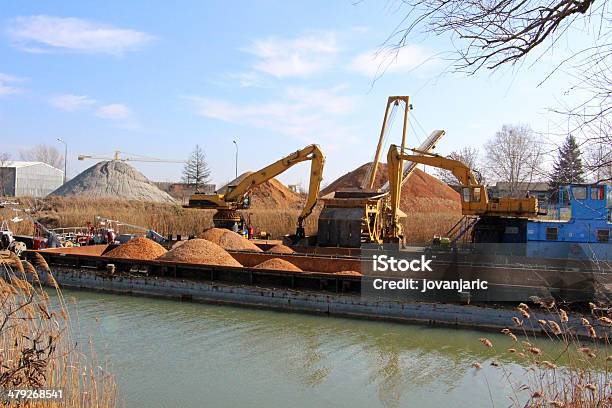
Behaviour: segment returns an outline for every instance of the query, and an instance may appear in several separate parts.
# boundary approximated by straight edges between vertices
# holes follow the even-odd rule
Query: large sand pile
[[[273,246],[265,252],[271,253],[286,254],[294,254],[295,252],[293,249],[287,246],[280,244]]]
[[[210,228],[202,233],[199,237],[215,243],[226,250],[242,250],[246,251],[263,252],[258,246],[236,233],[227,229],[217,228]]]
[[[302,270],[298,267],[289,262],[279,258],[273,258],[265,261],[253,267],[256,269],[268,269],[277,270],[290,271],[301,272]]]
[[[158,258],[159,260],[168,261],[202,264],[239,267],[243,266],[221,247],[214,243],[204,239],[193,239],[185,242],[179,246],[172,249]]]
[[[124,162],[115,160],[100,162],[84,171],[55,190],[49,195],[66,196],[105,197],[155,202],[174,203],[175,201],[171,196],[161,190],[147,179],[143,174]]]
[[[402,187],[400,207],[405,213],[424,212],[450,212],[460,214],[461,210],[460,194],[435,177],[424,172],[417,168],[411,174]],[[328,186],[322,192],[322,196],[344,188],[355,188],[360,186],[364,176],[367,172],[371,163],[367,163],[337,179]],[[379,163],[374,188],[380,188],[387,180],[387,167],[385,163]]]
[[[163,255],[167,252],[165,248],[156,242],[144,237],[137,237],[119,246],[103,255],[107,257],[132,259],[149,260],[157,259],[159,257]]]
[[[323,196],[341,189],[350,188],[356,188],[361,186],[362,181],[368,172],[372,163],[369,162],[349,172],[330,183],[328,186],[321,190],[321,196]],[[387,180],[387,173],[386,163],[378,163],[374,187],[376,189],[380,188]]]
[[[291,190],[278,180],[273,178],[250,190],[248,194],[251,196],[251,208],[258,209],[267,209],[271,208],[280,209],[286,209],[301,208],[305,200],[303,196]],[[250,172],[246,172],[217,190],[218,194],[224,194],[228,186],[233,186],[237,184],[250,174]]]

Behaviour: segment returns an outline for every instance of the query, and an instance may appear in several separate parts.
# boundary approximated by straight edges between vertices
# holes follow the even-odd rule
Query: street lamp
[[[56,140],[64,144],[65,149],[64,160],[64,173],[63,182],[65,185],[66,181],[67,161],[67,144],[63,139],[59,138]]]
[[[234,144],[236,149],[235,160],[235,176],[237,179],[238,175],[238,146],[236,140],[233,140],[233,144]]]

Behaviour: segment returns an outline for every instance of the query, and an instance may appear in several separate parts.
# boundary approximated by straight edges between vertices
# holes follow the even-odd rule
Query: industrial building
[[[41,162],[11,161],[0,167],[0,195],[17,197],[21,196],[38,197],[44,197],[56,189],[63,184],[64,172],[48,164]]]

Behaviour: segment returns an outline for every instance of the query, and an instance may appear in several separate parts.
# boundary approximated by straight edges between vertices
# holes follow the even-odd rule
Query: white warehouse
[[[0,169],[0,195],[20,197],[22,196],[37,197],[44,197],[56,189],[63,184],[64,172],[46,163],[40,162],[11,161],[5,163]]]

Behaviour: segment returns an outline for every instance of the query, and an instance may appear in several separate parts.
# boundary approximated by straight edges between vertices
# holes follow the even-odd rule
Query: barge
[[[366,253],[346,255],[328,254],[294,254],[288,255],[234,251],[228,251],[243,267],[237,267],[184,263],[171,261],[112,258],[104,255],[109,249],[108,244],[81,247],[57,248],[35,251],[42,255],[50,266],[59,285],[66,288],[99,291],[121,294],[170,298],[189,301],[218,303],[338,316],[411,322],[482,329],[497,329],[509,326],[515,313],[514,306],[520,301],[529,301],[530,297],[552,295],[558,298],[583,302],[607,295],[612,283],[610,272],[591,267],[583,261],[552,263],[542,265],[511,263],[509,258],[476,257],[454,253],[432,254],[434,274],[426,275],[428,279],[468,278],[477,276],[489,280],[489,289],[480,293],[445,293],[443,298],[403,298],[381,297],[369,290],[376,276],[344,273],[340,271],[365,271],[364,262],[369,262]],[[270,258],[282,258],[301,268],[304,272],[259,269],[253,267]],[[401,276],[423,279],[423,273],[411,272]]]

